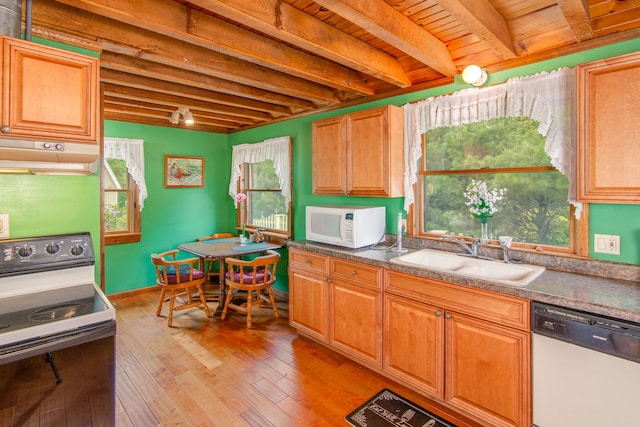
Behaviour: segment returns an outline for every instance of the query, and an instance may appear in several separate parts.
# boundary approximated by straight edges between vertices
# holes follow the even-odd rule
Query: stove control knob
[[[30,257],[33,253],[33,248],[26,244],[17,249],[18,255],[22,258],[26,258]]]
[[[84,249],[81,245],[77,244],[70,249],[72,255],[77,256],[82,255],[84,251]]]
[[[48,244],[47,244],[45,248],[45,249],[47,253],[52,255],[57,253],[60,249],[60,245],[58,243],[52,242]]]

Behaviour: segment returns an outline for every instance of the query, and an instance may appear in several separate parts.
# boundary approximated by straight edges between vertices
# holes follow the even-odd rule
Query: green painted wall
[[[634,204],[590,204],[590,257],[602,260],[616,262],[622,262],[630,264],[640,264],[640,205]],[[621,237],[620,246],[620,255],[614,255],[595,253],[593,251],[594,243],[593,234],[619,235]]]
[[[229,141],[231,145],[250,142],[254,142],[273,137],[288,135],[293,138],[293,192],[294,214],[294,239],[304,239],[305,233],[304,213],[306,205],[341,203],[352,203],[370,205],[382,205],[387,207],[387,233],[396,233],[396,216],[403,208],[403,198],[389,199],[316,196],[312,195],[311,172],[311,121],[333,116],[389,104],[399,106],[427,98],[451,93],[470,86],[456,80],[453,84],[385,99],[366,104],[301,118],[245,131],[229,134]],[[615,256],[591,253],[592,258],[625,263],[640,264],[640,216],[640,205],[599,205],[592,208],[590,216],[591,236],[595,233],[604,234],[615,234],[621,236],[621,256]],[[543,71],[550,71],[563,67],[572,67],[578,64],[637,51],[640,39],[630,41],[533,64],[490,75],[487,84],[501,83],[512,77],[531,75]],[[621,217],[628,218],[630,221],[619,221]]]
[[[0,213],[9,213],[10,238],[30,237],[54,234],[74,233],[89,231],[92,236],[95,254],[100,253],[100,182],[97,175],[85,176],[14,175],[0,175]],[[97,259],[96,270],[96,281],[99,275],[99,259]]]
[[[105,248],[105,281],[107,294],[155,285],[155,277],[150,258],[151,253],[174,249],[180,244],[219,231],[232,230],[236,220],[226,213],[233,211],[233,203],[227,192],[230,173],[230,153],[226,135],[145,125],[106,121],[104,136],[144,139],[145,163],[145,176],[148,195],[141,214],[142,237],[140,242],[120,245],[110,245]],[[165,155],[204,157],[205,182],[203,188],[164,188],[164,159]]]
[[[193,131],[106,121],[105,136],[144,139],[147,185],[149,194],[142,212],[142,239],[140,243],[109,246],[105,249],[105,277],[107,293],[119,292],[153,285],[155,280],[149,257],[151,253],[166,250],[214,231],[232,230],[235,223],[235,213],[232,201],[227,192],[230,171],[231,145],[258,141],[277,136],[290,135],[293,139],[293,168],[294,238],[304,239],[304,207],[311,204],[350,203],[387,206],[388,233],[395,232],[395,217],[402,208],[403,198],[387,199],[312,196],[311,191],[311,121],[318,119],[388,104],[399,105],[449,93],[468,86],[456,82],[450,85],[302,118],[227,135],[212,134]],[[0,175],[0,213],[10,213],[10,238],[71,232],[91,231],[98,252],[100,211],[99,177],[12,175]],[[640,265],[640,205],[593,204],[591,208],[590,223],[592,233],[621,235],[621,256],[614,256],[591,253],[592,258]],[[489,84],[498,83],[514,76],[526,75],[636,51],[640,39],[629,41],[490,75]],[[164,189],[163,164],[165,154],[205,157],[205,187],[201,189]],[[286,289],[286,256],[279,270],[280,288]]]
[[[0,213],[9,213],[10,238],[16,238],[68,233],[91,232],[95,254],[100,252],[100,183],[98,175],[88,176],[15,175],[11,174],[5,175],[0,174]],[[72,51],[94,57],[99,56],[97,52],[65,45],[34,37],[34,42]],[[96,261],[96,280],[99,281],[100,259]]]

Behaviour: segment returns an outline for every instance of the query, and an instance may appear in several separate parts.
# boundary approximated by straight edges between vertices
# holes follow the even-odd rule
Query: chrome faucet
[[[512,241],[512,237],[510,236],[499,236],[499,239],[500,245],[503,250],[503,262],[506,263],[510,263],[512,262],[509,257],[509,249],[511,245]]]
[[[478,250],[479,246],[479,240],[471,235],[472,238],[471,247],[461,240],[449,235],[444,235],[441,239],[452,241],[458,244],[464,248],[469,253],[465,254],[461,254],[459,255],[479,258],[479,254]]]

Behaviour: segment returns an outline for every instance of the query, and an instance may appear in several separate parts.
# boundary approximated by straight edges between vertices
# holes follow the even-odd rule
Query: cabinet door
[[[338,195],[343,195],[347,191],[346,182],[346,159],[345,130],[346,115],[319,121],[314,121],[312,127],[312,170],[313,194]]]
[[[415,302],[389,294],[385,294],[384,299],[383,356],[383,369],[423,392],[442,399],[444,395],[444,319],[441,309],[425,304]]]
[[[402,110],[391,106],[349,114],[347,122],[347,187],[350,195],[395,197],[403,195],[402,181],[403,159],[403,133]]]
[[[31,137],[93,143],[97,143],[98,137],[97,115],[98,111],[98,59],[11,38],[3,38],[3,47],[2,125],[4,134],[11,137]]]
[[[373,290],[338,280],[333,280],[330,286],[330,344],[355,358],[379,368],[382,367],[382,320],[381,292]]]
[[[640,169],[637,164],[640,157],[640,122],[637,118],[637,108],[640,97],[640,52],[611,58],[577,66],[578,88],[578,142],[577,147],[578,157],[579,199],[590,202],[619,203],[640,203]]]
[[[517,331],[453,312],[446,312],[446,400],[450,404],[487,421],[491,426],[527,426],[531,425],[530,400],[530,333]]]
[[[295,328],[315,338],[325,342],[328,342],[328,285],[326,277],[303,270],[297,271],[293,269],[289,269],[289,292],[290,296],[289,307],[290,325]]]

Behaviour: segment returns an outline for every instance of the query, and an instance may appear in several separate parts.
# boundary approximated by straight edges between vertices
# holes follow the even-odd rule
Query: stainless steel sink
[[[510,264],[495,260],[487,260],[461,256],[457,254],[428,249],[424,249],[391,259],[392,263],[424,268],[431,270],[449,273],[466,277],[475,278],[520,287],[526,286],[545,271],[545,267],[527,264]]]

